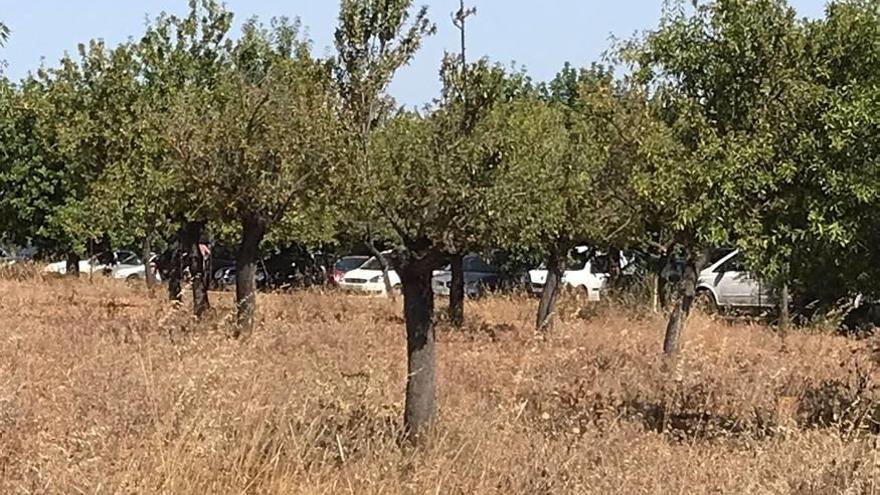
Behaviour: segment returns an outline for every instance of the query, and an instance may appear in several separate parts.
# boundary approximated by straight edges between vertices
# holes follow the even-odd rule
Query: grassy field
[[[245,343],[227,339],[230,295],[212,294],[216,308],[209,320],[198,323],[157,296],[152,298],[142,289],[111,281],[0,281],[0,493],[166,493],[405,494],[727,493],[874,494],[880,477],[876,435],[880,428],[877,351],[873,340],[854,341],[830,335],[794,333],[783,342],[772,331],[757,325],[721,323],[695,316],[685,336],[685,349],[677,362],[664,362],[659,353],[664,322],[657,317],[604,308],[581,309],[577,300],[563,300],[560,322],[546,339],[537,339],[531,331],[535,299],[499,298],[470,303],[465,331],[439,330],[438,421],[427,445],[417,450],[398,447],[405,370],[404,337],[399,301],[318,293],[261,296],[259,329]]]

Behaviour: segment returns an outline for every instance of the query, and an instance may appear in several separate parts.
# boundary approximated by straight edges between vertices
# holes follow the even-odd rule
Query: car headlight
[[[371,278],[369,281],[369,283],[378,283],[382,281],[382,275]]]

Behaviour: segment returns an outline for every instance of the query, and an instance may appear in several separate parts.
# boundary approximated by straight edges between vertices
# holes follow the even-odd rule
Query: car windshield
[[[586,264],[589,259],[589,253],[572,253],[569,258],[566,266],[566,270],[575,271],[583,270],[585,268]]]
[[[712,251],[709,258],[707,265],[711,265],[716,263],[728,255],[732,253],[735,249],[731,248],[721,248]]]
[[[365,263],[358,268],[365,270],[378,271],[382,271],[382,266],[378,258],[372,257]]]
[[[132,252],[126,251],[118,251],[117,254],[117,258],[120,264],[133,265],[139,265],[143,263],[138,256]]]
[[[596,274],[604,274],[609,272],[609,259],[608,255],[599,255],[594,257],[591,263],[591,273]]]
[[[467,272],[490,273],[497,273],[497,269],[487,263],[478,256],[466,256],[463,261],[463,270]]]
[[[349,271],[355,269],[364,265],[368,258],[359,256],[353,256],[351,257],[345,257],[338,260],[334,266],[336,270],[341,271]]]

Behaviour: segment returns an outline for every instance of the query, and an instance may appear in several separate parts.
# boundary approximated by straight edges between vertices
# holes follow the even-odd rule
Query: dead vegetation
[[[501,297],[471,303],[465,330],[439,332],[438,422],[427,446],[416,451],[397,446],[402,411],[405,347],[399,307],[388,300],[319,293],[300,293],[263,297],[259,330],[244,343],[227,338],[229,294],[211,294],[218,309],[203,323],[139,288],[100,279],[92,281],[44,280],[36,272],[0,282],[0,493],[350,493],[355,494],[490,493],[798,493],[874,493],[878,479],[876,435],[880,430],[877,341],[793,332],[782,346],[778,336],[761,326],[694,318],[685,336],[685,348],[677,362],[665,362],[660,353],[663,325],[659,317],[599,307],[583,312],[576,301],[566,301],[559,309],[560,321],[546,339],[532,334],[534,299]]]

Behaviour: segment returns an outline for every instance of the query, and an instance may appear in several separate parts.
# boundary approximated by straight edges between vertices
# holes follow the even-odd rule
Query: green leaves
[[[327,198],[320,190],[339,162],[338,154],[341,130],[336,111],[338,105],[326,66],[311,57],[307,42],[296,37],[296,24],[276,20],[269,30],[252,20],[245,25],[244,34],[213,71],[218,78],[211,86],[184,88],[173,102],[168,116],[173,124],[166,130],[167,146],[174,151],[178,177],[197,209],[194,213],[223,222],[237,222],[244,218],[258,218],[268,226],[284,221],[287,214],[299,215],[311,200],[322,202]],[[303,224],[307,218],[298,215],[285,223],[290,227]],[[297,232],[291,229],[285,232],[288,238],[298,239]]]

